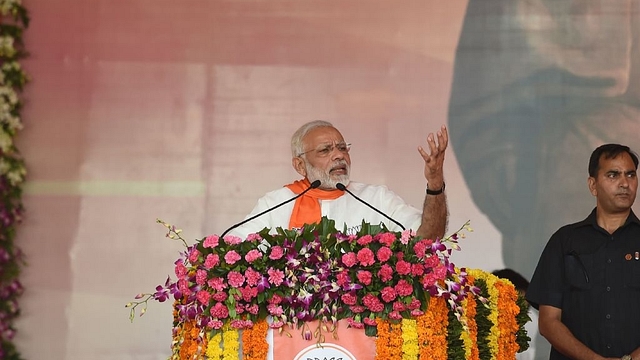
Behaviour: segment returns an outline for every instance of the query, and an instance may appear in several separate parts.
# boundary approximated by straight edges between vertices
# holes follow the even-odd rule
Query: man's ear
[[[296,171],[297,172],[304,177],[308,176],[307,175],[304,160],[300,157],[293,157],[292,159],[292,163],[293,167]]]
[[[593,196],[597,196],[596,183],[596,182],[595,178],[591,177],[589,177],[588,180],[588,184],[589,190]]]

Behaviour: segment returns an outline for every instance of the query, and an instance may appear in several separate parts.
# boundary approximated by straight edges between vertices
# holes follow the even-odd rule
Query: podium
[[[244,239],[228,235],[223,239],[216,235],[209,236],[188,247],[175,264],[176,281],[167,281],[152,297],[157,300],[175,297],[172,359],[221,359],[266,360],[349,359],[353,360],[398,359],[472,359],[515,358],[516,353],[527,349],[529,339],[523,326],[528,320],[526,300],[520,297],[511,283],[481,270],[471,270],[456,266],[448,259],[453,249],[459,249],[458,240],[469,229],[467,223],[458,231],[442,239],[420,239],[410,231],[392,232],[382,225],[374,225],[363,222],[356,233],[336,229],[333,220],[323,217],[320,222],[297,229],[265,229]],[[178,230],[166,224],[170,237],[180,237]]]

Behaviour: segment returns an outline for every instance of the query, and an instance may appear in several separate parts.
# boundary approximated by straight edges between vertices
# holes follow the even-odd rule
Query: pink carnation
[[[245,280],[244,276],[240,273],[236,271],[230,271],[227,276],[228,281],[230,286],[236,288],[237,288],[243,285]]]
[[[232,250],[228,252],[227,252],[224,257],[225,261],[227,264],[232,265],[236,263],[237,261],[241,259],[241,257],[236,251]]]
[[[205,257],[204,267],[207,269],[212,269],[212,268],[217,266],[220,262],[219,255],[217,254],[208,254],[206,258]]]
[[[429,287],[435,285],[435,284],[437,280],[436,276],[432,273],[429,273],[425,275],[422,280],[423,287]]]
[[[346,271],[340,271],[336,276],[336,284],[341,287],[349,283],[350,281],[350,276],[348,272]]]
[[[391,266],[387,264],[383,265],[382,265],[378,273],[378,275],[383,282],[387,282],[391,280],[393,277],[393,270]]]
[[[410,274],[411,270],[411,264],[403,260],[401,260],[396,263],[396,270],[399,275],[406,275]]]
[[[195,275],[196,283],[199,285],[203,285],[206,283],[207,277],[207,272],[204,270],[200,269],[196,271],[196,277]]]
[[[413,287],[410,283],[405,280],[400,280],[394,287],[396,292],[401,296],[408,296],[412,294],[413,292]]]
[[[372,242],[373,240],[372,236],[370,235],[366,235],[361,237],[357,240],[357,244],[364,246]]]
[[[390,287],[384,287],[381,292],[381,296],[383,301],[389,303],[396,299],[397,295],[396,291],[394,288]]]
[[[207,327],[212,328],[210,329],[215,329],[217,330],[222,328],[224,324],[222,321],[218,320],[211,320],[207,323]]]
[[[417,277],[421,276],[424,272],[424,266],[420,264],[412,264],[411,267],[411,273],[412,275]]]
[[[372,276],[371,272],[362,270],[360,270],[359,272],[358,270],[357,276],[358,280],[364,285],[368,285],[371,284]]]
[[[179,279],[177,284],[178,288],[183,295],[184,296],[188,296],[192,294],[192,292],[188,285],[188,281],[185,279]]]
[[[386,232],[388,233],[383,233],[376,235],[378,242],[385,245],[385,246],[390,247],[396,239],[395,234],[391,233]]]
[[[224,279],[216,277],[208,280],[207,283],[211,288],[217,291],[221,291],[225,289],[226,288],[226,284],[224,283]]]
[[[342,255],[342,263],[348,268],[349,268],[355,265],[357,261],[355,253],[351,252],[347,253]]]
[[[350,318],[346,321],[348,322],[348,326],[355,329],[362,329],[364,328],[364,324],[361,322],[356,321],[352,318]]]
[[[257,288],[253,287],[245,287],[240,289],[244,301],[246,302],[250,302],[253,298],[257,297]]]
[[[390,248],[386,247],[382,247],[378,250],[376,255],[379,261],[384,263],[390,259],[393,253]]]
[[[240,244],[243,240],[239,237],[232,235],[226,235],[223,240],[224,240],[225,243],[231,245],[235,245]]]
[[[400,312],[406,310],[407,308],[403,302],[401,301],[396,301],[393,303],[393,307],[392,307],[394,311],[398,311]]]
[[[228,295],[224,292],[217,292],[213,294],[211,298],[215,301],[218,302],[223,302],[227,299]]]
[[[261,274],[250,267],[245,271],[245,275],[246,279],[248,285],[252,286],[256,286],[262,277]]]
[[[206,248],[214,248],[218,246],[219,242],[219,236],[217,235],[211,235],[206,237],[203,243],[203,247]]]
[[[281,258],[284,254],[283,248],[279,246],[272,246],[271,249],[269,257],[272,260],[277,260]]]
[[[357,314],[361,313],[365,311],[365,307],[363,306],[357,305],[353,305],[355,306],[351,306],[350,309],[353,313]]]
[[[209,300],[211,296],[208,291],[202,290],[201,290],[196,293],[196,298],[201,304],[206,305],[209,303]]]
[[[384,309],[384,305],[376,296],[371,294],[368,294],[363,297],[363,303],[370,311],[375,312],[379,312],[383,310]]]
[[[175,265],[175,273],[177,277],[181,279],[185,278],[188,272],[187,268],[186,267],[181,261],[177,261]]]
[[[247,236],[246,240],[250,242],[256,242],[262,240],[262,237],[257,233],[252,233]]]
[[[364,266],[369,266],[374,264],[375,262],[374,255],[372,250],[368,248],[364,248],[360,250],[359,250],[357,254],[357,259],[363,267]]]
[[[271,304],[280,304],[283,300],[283,298],[281,296],[277,294],[273,294],[273,296],[267,301]]]
[[[434,275],[440,280],[444,279],[445,278],[447,274],[447,270],[445,266],[443,265],[441,265],[434,268]]]
[[[363,319],[363,323],[366,325],[371,326],[375,326],[377,325],[376,320],[368,317],[367,317]]]
[[[402,319],[402,315],[399,312],[395,311],[391,311],[388,315],[389,319],[394,320],[400,320]]]
[[[254,262],[256,260],[261,258],[262,256],[261,252],[255,249],[251,249],[245,256],[245,260],[250,263]]]
[[[357,298],[356,296],[349,293],[346,293],[341,296],[341,298],[342,302],[347,305],[355,305],[357,302]]]
[[[282,307],[278,305],[273,304],[269,304],[268,306],[267,304],[267,310],[271,316],[279,316],[284,314],[284,311]]]
[[[409,305],[408,304],[408,308],[412,310],[419,309],[421,306],[421,302],[417,298],[413,297]]]
[[[440,260],[437,255],[430,255],[430,256],[426,258],[424,263],[426,267],[432,268],[436,267],[439,263],[440,265]]]
[[[251,314],[253,315],[257,315],[259,311],[259,306],[257,304],[253,304],[249,306],[248,306],[246,310]]]
[[[269,276],[268,281],[272,284],[276,286],[277,286],[281,285],[284,279],[284,273],[280,270],[272,268],[270,268],[267,272]]]
[[[213,318],[214,317],[220,319],[225,319],[228,317],[229,313],[227,307],[223,304],[219,302],[212,307],[210,311]]]
[[[413,248],[415,253],[417,257],[421,259],[425,257],[427,246],[423,241],[420,241],[416,243]]]
[[[202,254],[195,248],[193,248],[190,252],[188,256],[188,259],[190,263],[195,264],[198,262],[199,256]]]

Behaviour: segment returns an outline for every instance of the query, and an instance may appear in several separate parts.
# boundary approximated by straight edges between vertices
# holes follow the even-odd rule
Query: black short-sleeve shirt
[[[640,347],[640,222],[632,211],[624,224],[611,235],[597,224],[596,217],[597,207],[584,221],[562,227],[551,237],[542,254],[526,294],[527,299],[536,309],[541,305],[548,305],[562,309],[562,321],[577,339],[601,356],[618,358]],[[569,359],[552,348],[550,360]]]

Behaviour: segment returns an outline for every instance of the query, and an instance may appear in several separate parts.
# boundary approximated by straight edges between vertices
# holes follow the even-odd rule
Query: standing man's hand
[[[424,175],[428,183],[429,190],[440,190],[444,185],[444,178],[443,167],[445,156],[445,151],[448,145],[448,134],[446,126],[443,125],[436,135],[432,134],[428,134],[427,141],[430,152],[429,154],[422,146],[418,147],[418,151],[424,160],[425,164],[424,171]]]

